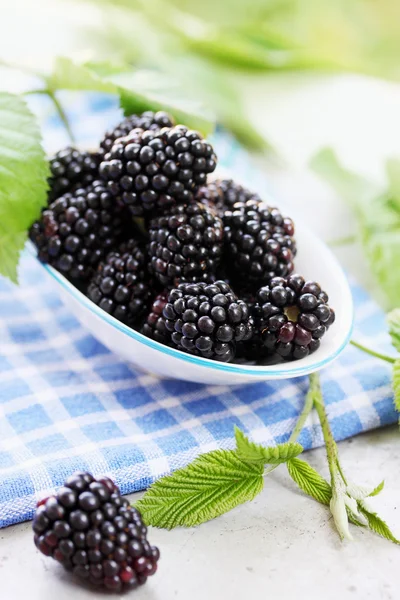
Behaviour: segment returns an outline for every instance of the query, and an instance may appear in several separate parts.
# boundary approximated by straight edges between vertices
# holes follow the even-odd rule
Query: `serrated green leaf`
[[[329,506],[332,495],[332,490],[330,484],[313,468],[306,462],[297,458],[293,458],[287,462],[288,472],[292,478],[303,491],[321,503]]]
[[[27,232],[33,221],[39,217],[41,208],[46,205],[49,169],[41,143],[40,131],[35,118],[22,98],[6,93],[0,93],[0,273],[17,283],[17,267],[20,253],[24,246],[27,236]]]
[[[56,61],[51,75],[48,79],[48,85],[51,90],[65,89],[79,91],[95,91],[119,95],[121,106],[126,115],[147,110],[164,110],[173,115],[177,122],[184,124],[191,128],[199,130],[204,136],[213,132],[215,125],[212,115],[208,115],[202,106],[184,97],[182,90],[172,84],[171,79],[162,74],[149,71],[135,70],[119,65],[108,64],[104,62],[96,63],[77,64],[65,57],[59,57]]]
[[[395,407],[398,412],[400,412],[400,359],[396,360],[393,366],[393,381],[394,397],[394,401]]]
[[[238,505],[253,499],[263,489],[263,465],[251,463],[240,460],[235,451],[217,450],[199,457],[186,467],[156,481],[147,491],[142,498],[136,505],[141,512],[146,524],[169,529],[179,526],[191,527],[212,519],[229,511]]]
[[[376,533],[381,536],[391,541],[396,544],[400,544],[400,540],[396,538],[392,532],[387,524],[375,513],[366,508],[362,501],[358,502],[359,510],[367,519],[369,528]]]
[[[235,435],[237,447],[237,454],[242,460],[264,464],[280,464],[288,461],[288,460],[297,456],[303,451],[303,447],[297,443],[291,443],[279,444],[273,447],[265,447],[250,441],[248,437],[238,428],[235,425]]]
[[[387,320],[389,328],[389,334],[390,334],[393,346],[400,352],[400,308],[396,308],[387,315]]]
[[[378,486],[377,486],[369,493],[367,497],[371,497],[376,496],[383,490],[385,482],[383,479]]]

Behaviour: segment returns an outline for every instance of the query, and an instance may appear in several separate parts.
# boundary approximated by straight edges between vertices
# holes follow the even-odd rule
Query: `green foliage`
[[[94,91],[119,95],[124,114],[130,114],[147,110],[165,110],[174,116],[178,122],[200,131],[204,136],[212,133],[214,129],[214,122],[212,116],[207,116],[204,109],[199,104],[184,98],[182,91],[173,86],[166,77],[156,73],[147,71],[135,71],[130,68],[103,62],[95,63],[78,64],[65,57],[59,57],[55,63],[53,71],[47,79],[47,86],[52,90]]]
[[[306,462],[297,458],[293,458],[287,462],[288,471],[291,477],[304,492],[322,504],[329,505],[332,495],[332,489],[328,482],[314,469]]]
[[[399,359],[397,360],[396,360],[393,366],[393,379],[394,399],[395,407],[398,412],[400,412],[400,359]]]
[[[388,526],[376,513],[372,512],[362,501],[358,502],[358,506],[360,513],[366,517],[368,523],[368,527],[373,531],[379,535],[391,541],[396,544],[400,544],[400,540],[395,537]]]
[[[237,454],[242,460],[264,464],[280,464],[299,455],[303,450],[302,446],[297,443],[289,443],[281,444],[271,447],[265,447],[250,441],[248,438],[239,428],[235,427],[235,435],[237,447]]]
[[[35,118],[20,97],[5,93],[0,93],[0,273],[10,278],[13,282],[17,282],[17,267],[20,253],[24,246],[27,236],[27,231],[33,221],[39,217],[41,208],[46,204],[47,181],[49,170],[41,144],[41,135]]]
[[[390,312],[387,317],[387,320],[389,328],[389,333],[391,337],[393,346],[395,347],[398,352],[400,352],[400,307]]]
[[[360,240],[373,273],[382,290],[386,295],[389,307],[393,308],[400,305],[400,269],[393,267],[400,264],[400,196],[394,195],[397,189],[394,174],[391,182],[385,190],[364,178],[344,169],[339,163],[333,151],[328,148],[318,153],[311,162],[312,168],[330,184],[354,210],[358,220]],[[390,172],[396,161],[392,160],[387,163]]]
[[[160,479],[152,485],[136,505],[147,524],[163,528],[171,529],[178,526],[191,527],[212,519],[229,511],[238,505],[250,500],[260,493],[263,487],[263,466],[260,464],[245,462],[238,457],[235,451],[218,450],[200,456],[186,467],[175,472],[171,475]]]

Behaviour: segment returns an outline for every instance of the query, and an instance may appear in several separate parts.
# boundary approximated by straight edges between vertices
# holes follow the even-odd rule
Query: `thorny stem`
[[[351,340],[351,344],[356,347],[360,350],[372,356],[392,364],[396,363],[396,359],[392,357],[376,351],[363,345],[355,340]]]
[[[337,448],[329,422],[323,397],[321,390],[319,376],[316,372],[310,375],[310,390],[313,390],[313,402],[319,418],[325,443],[329,469],[332,481],[332,485],[337,475],[338,471],[342,474],[339,466],[339,462]]]

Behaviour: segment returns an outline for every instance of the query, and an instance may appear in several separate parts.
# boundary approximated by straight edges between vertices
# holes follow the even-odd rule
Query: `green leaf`
[[[396,205],[400,207],[400,159],[396,159],[392,158],[387,160],[386,165],[386,171],[389,184],[390,193],[396,201]]]
[[[0,273],[17,283],[17,267],[20,253],[24,246],[27,236],[27,231],[32,223],[39,217],[41,208],[47,203],[47,179],[49,175],[49,169],[41,143],[41,135],[35,118],[21,98],[7,93],[0,93]]]
[[[321,503],[329,506],[332,495],[332,490],[329,484],[319,473],[306,462],[297,458],[293,458],[287,462],[288,472],[292,478],[303,491]]]
[[[341,166],[332,150],[324,149],[317,154],[310,163],[311,167],[331,185],[354,210],[358,220],[360,239],[372,271],[381,288],[387,296],[389,307],[400,306],[400,269],[394,269],[393,265],[400,264],[400,206],[396,205],[389,190],[345,169]]]
[[[396,544],[400,544],[400,540],[395,537],[386,523],[375,513],[371,511],[366,507],[362,501],[358,502],[359,511],[367,518],[369,528],[376,533],[381,536]]]
[[[48,85],[50,89],[55,90],[95,91],[119,95],[121,106],[126,115],[147,110],[164,110],[173,115],[177,122],[184,124],[191,128],[199,130],[204,136],[213,132],[215,124],[212,117],[206,114],[205,110],[199,104],[184,98],[182,91],[171,83],[171,79],[159,73],[135,70],[119,65],[108,64],[104,62],[96,63],[77,64],[65,57],[59,57],[56,61],[52,74],[48,79]]]
[[[395,407],[398,412],[400,412],[400,359],[396,360],[393,366],[393,381],[394,397],[394,401]]]
[[[368,495],[368,497],[371,497],[376,496],[383,490],[385,482],[383,479]]]
[[[387,320],[389,328],[389,333],[391,337],[393,346],[400,352],[400,307],[390,312],[387,316]]]
[[[265,447],[250,441],[248,437],[237,427],[235,425],[235,435],[237,447],[237,454],[242,460],[264,464],[280,464],[299,455],[303,451],[303,447],[297,443],[291,443],[279,444],[273,447]]]
[[[212,519],[229,511],[238,505],[251,500],[260,493],[263,487],[263,465],[243,461],[237,456],[235,451],[217,450],[198,457],[188,466],[160,479],[151,486],[136,505],[141,512],[145,522],[149,525],[170,529],[179,526],[191,527]]]

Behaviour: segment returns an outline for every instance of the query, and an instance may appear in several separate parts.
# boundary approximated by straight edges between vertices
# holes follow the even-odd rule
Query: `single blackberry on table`
[[[216,166],[216,158],[212,146],[204,140],[198,132],[192,131],[180,125],[175,127],[164,128],[158,131],[134,129],[126,137],[117,139],[113,146],[105,156],[100,166],[100,174],[107,183],[111,192],[122,199],[123,203],[129,207],[133,215],[139,216],[156,208],[160,210],[177,203],[190,202],[199,186],[206,182],[207,174],[213,172]]]
[[[163,311],[166,327],[171,335],[171,344],[182,351],[208,358],[225,362],[229,362],[235,357],[236,343],[250,339],[253,331],[248,308],[245,302],[238,299],[226,282],[217,280],[214,284],[200,283],[182,283],[170,292],[167,303]]]
[[[51,175],[49,179],[49,183],[50,189],[48,195],[49,203],[67,192],[72,191],[78,187],[86,187],[94,181],[99,178],[98,172],[100,163],[103,156],[103,152],[84,152],[72,147],[68,147],[59,151],[55,155],[50,161],[50,169]]]
[[[147,539],[147,529],[143,522],[139,511],[129,505],[129,501],[122,497],[117,486],[107,477],[94,478],[90,473],[76,473],[69,477],[55,495],[40,501],[33,520],[34,541],[36,546],[44,555],[52,557],[81,578],[88,580],[93,584],[117,592],[136,588],[146,582],[147,577],[155,573],[160,554],[158,548],[150,545]]]
[[[168,291],[163,291],[155,298],[150,311],[142,328],[142,333],[148,337],[168,346],[170,338],[170,334],[166,327],[165,319],[163,316],[163,309],[167,303]]]
[[[187,205],[179,205],[172,207],[162,215],[151,220],[149,226],[149,235],[150,239],[149,252],[151,269],[157,279],[166,287],[171,287],[180,281],[209,281],[220,262],[223,250],[223,225],[221,219],[209,208],[199,203],[195,202]]]
[[[165,112],[159,111],[155,113],[151,111],[147,111],[139,115],[135,114],[129,116],[124,119],[113,129],[106,132],[104,137],[100,144],[101,148],[106,152],[110,151],[116,139],[127,136],[133,129],[141,128],[139,129],[156,131],[166,127],[173,127],[175,123],[173,118]]]
[[[150,298],[150,283],[146,269],[146,258],[145,251],[136,240],[132,239],[121,244],[117,250],[113,250],[98,265],[95,273],[88,285],[87,295],[92,301],[105,311],[124,323],[132,326],[146,309]]]
[[[267,286],[261,288],[257,294],[257,302],[253,310],[256,323],[256,331],[255,338],[259,337],[261,345],[271,353],[275,352],[283,358],[288,359],[300,359],[317,350],[320,345],[320,340],[335,319],[335,314],[328,304],[328,296],[321,288],[319,284],[313,281],[306,281],[299,275],[293,274],[286,278],[273,278]]]
[[[121,207],[117,206],[115,199],[107,189],[103,182],[96,181],[87,187],[78,189],[73,192],[67,193],[53,202],[43,211],[40,219],[31,226],[30,233],[30,238],[38,249],[38,256],[40,260],[51,265],[70,278],[78,280],[87,280],[92,274],[94,269],[106,253],[117,244],[123,233],[124,221]]]
[[[238,202],[229,210],[225,211],[223,218],[225,237],[225,245],[228,264],[232,265],[237,281],[255,284],[261,284],[267,282],[274,276],[286,276],[292,272],[294,267],[293,260],[296,253],[296,244],[294,238],[294,222],[289,218],[283,217],[279,210],[268,206],[260,200],[251,199],[245,202]]]
[[[245,202],[250,199],[254,199],[259,200],[258,195],[245,188],[231,179],[220,179],[210,182],[206,185],[201,187],[196,194],[196,200],[200,201],[208,206],[214,207],[218,214],[222,216],[225,211],[230,209],[238,202]]]

